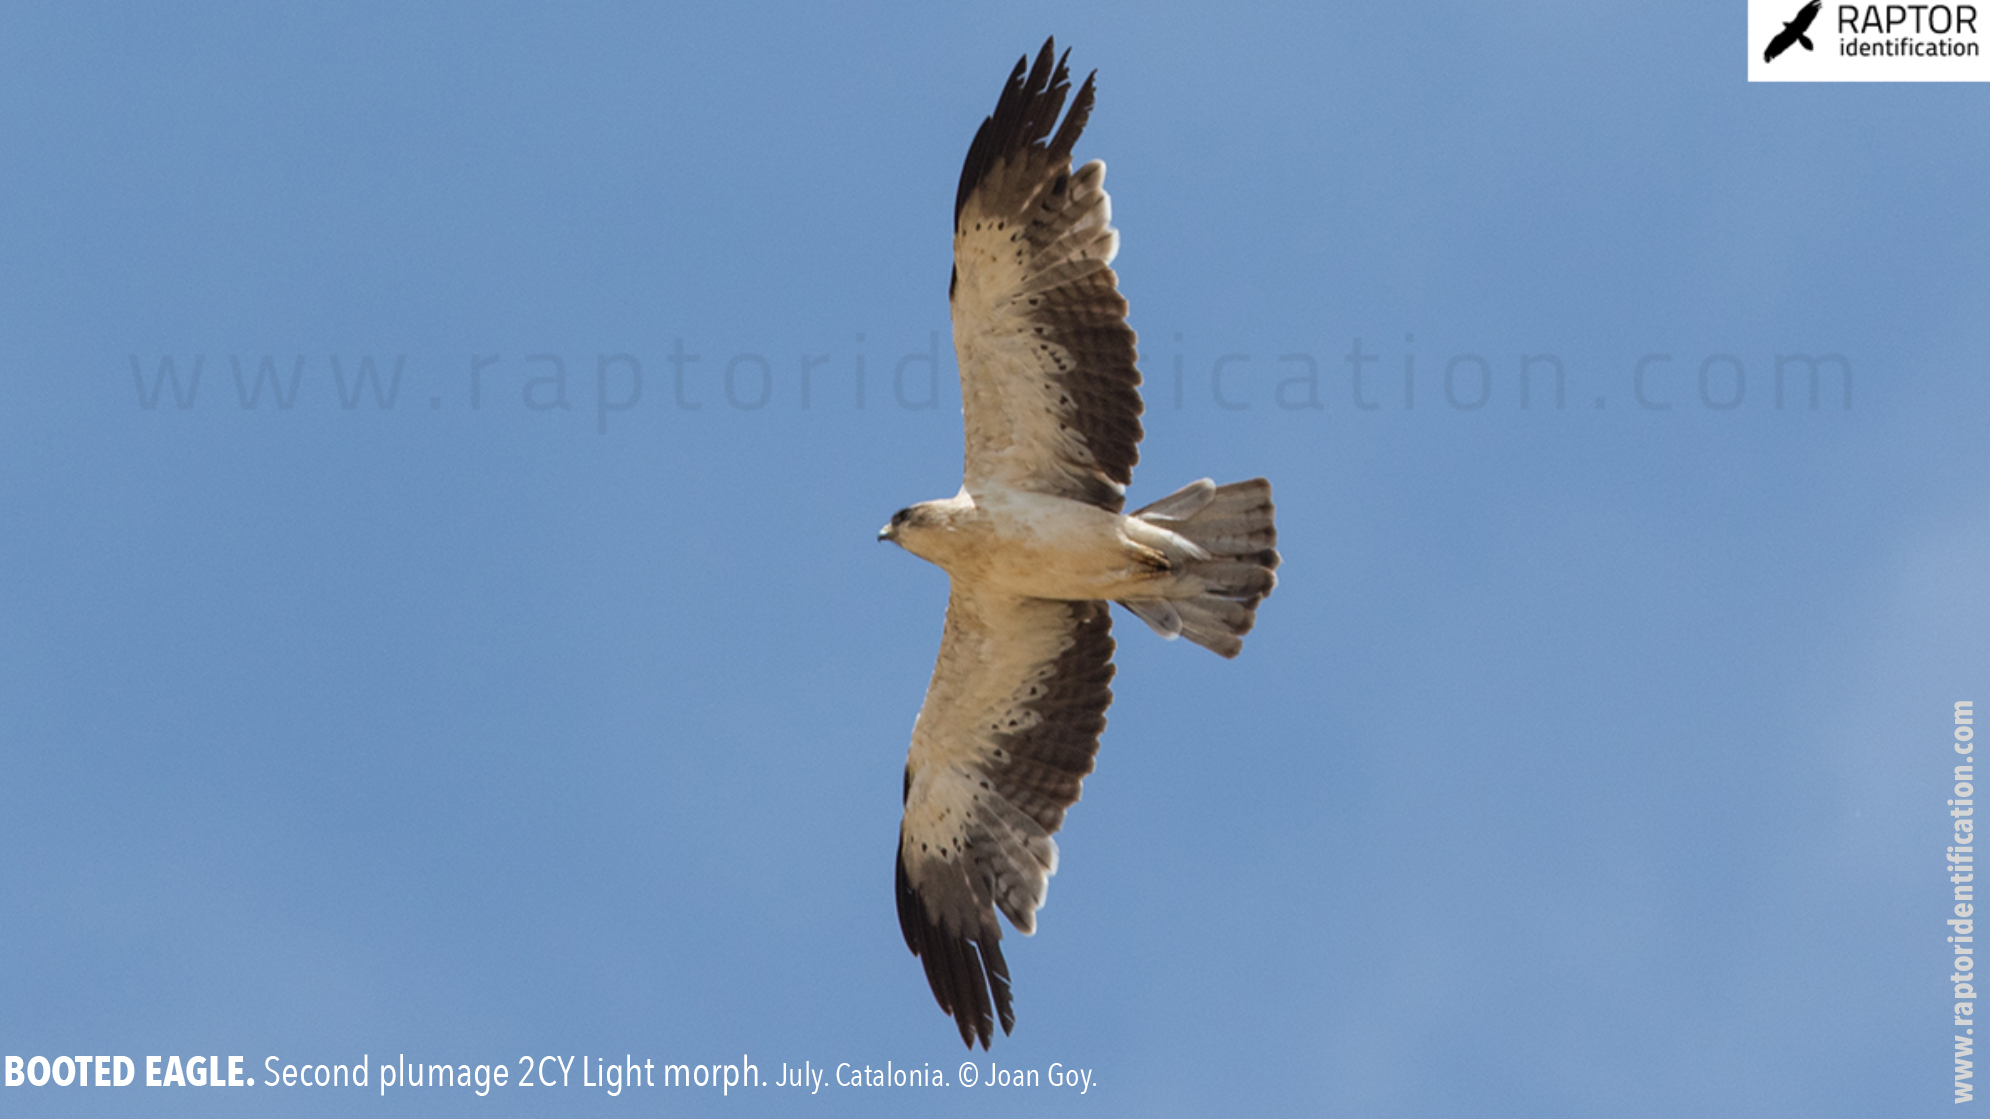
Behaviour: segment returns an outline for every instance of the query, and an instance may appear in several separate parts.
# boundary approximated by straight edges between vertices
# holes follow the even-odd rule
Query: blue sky
[[[1149,406],[1136,503],[1200,477],[1273,479],[1286,565],[1243,656],[1230,664],[1119,615],[1117,701],[1035,938],[1008,938],[1019,1025],[980,1067],[1091,1069],[1092,1089],[677,1093],[610,1101],[598,1089],[528,1092],[0,1088],[9,1114],[597,1114],[631,1106],[693,1114],[1926,1115],[1951,1107],[1946,879],[1949,708],[1990,681],[1990,470],[1977,445],[1990,411],[1990,118],[1970,86],[1748,86],[1738,5],[1160,6],[802,9],[744,3],[704,16],[638,4],[291,11],[13,4],[0,30],[0,1052],[244,1055],[247,1063],[509,1062],[531,1053],[800,1066],[957,1067],[964,1054],[897,933],[890,879],[904,749],[938,643],[946,576],[873,537],[893,510],[958,486],[960,427],[944,294],[959,160],[1015,59],[1054,32],[1100,89],[1079,157],[1106,159]],[[1798,366],[1775,403],[1778,355],[1833,355],[1813,410]]]

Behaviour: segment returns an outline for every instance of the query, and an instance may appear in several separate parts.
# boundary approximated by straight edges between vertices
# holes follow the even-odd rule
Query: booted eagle
[[[960,493],[898,511],[878,536],[946,569],[952,582],[941,649],[910,743],[896,873],[897,910],[906,944],[921,959],[933,993],[969,1047],[1014,1025],[1009,974],[999,946],[998,908],[1020,934],[1031,934],[1059,855],[1053,837],[1094,765],[1114,672],[1109,602],[1117,602],[1166,638],[1183,636],[1228,658],[1237,655],[1278,565],[1270,486],[1263,478],[1221,486],[1202,479],[1129,515],[1121,512],[1142,435],[1135,342],[1110,264],[1118,247],[1100,161],[1071,169],[1071,153],[1093,107],[1094,81],[1088,76],[1058,124],[1069,86],[1067,66],[1047,40],[1033,66],[1021,59],[969,148],[956,199],[951,311],[964,405],[965,469]]]

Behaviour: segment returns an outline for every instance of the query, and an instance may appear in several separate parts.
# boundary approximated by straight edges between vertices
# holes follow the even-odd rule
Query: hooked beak
[[[880,529],[876,538],[880,542],[890,541],[895,542],[896,535],[895,526],[888,524]]]

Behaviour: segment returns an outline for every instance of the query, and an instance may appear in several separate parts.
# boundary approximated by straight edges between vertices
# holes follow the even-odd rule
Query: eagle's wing
[[[1809,28],[1819,13],[1821,6],[1821,0],[1810,0],[1799,12],[1792,24],[1793,29],[1800,38]]]
[[[1053,838],[1092,767],[1111,694],[1113,644],[1107,603],[1019,598],[982,592],[956,583],[948,608],[943,641],[928,693],[915,724],[905,777],[904,810],[896,873],[898,915],[907,946],[922,959],[932,991],[970,1048],[977,1039],[987,1048],[997,1016],[1005,1033],[1013,1027],[1009,977],[1001,952],[997,907],[1027,936],[1058,860]]]
[[[1125,323],[1126,306],[1109,263],[1118,250],[1100,161],[1071,172],[1071,152],[1092,108],[1093,80],[1088,76],[1054,137],[1052,131],[1069,88],[1068,71],[1047,40],[1032,69],[1019,60],[992,116],[984,120],[969,150],[957,192],[954,273],[950,291],[954,337],[961,374],[965,428],[965,486],[971,494],[997,487],[1074,498],[1120,512],[1142,434],[1134,333]]]

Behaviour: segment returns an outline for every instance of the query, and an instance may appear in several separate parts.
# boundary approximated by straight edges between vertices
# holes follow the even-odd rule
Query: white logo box
[[[1990,0],[1979,3],[1838,3],[1822,0],[1804,33],[1812,49],[1793,39],[1770,61],[1764,55],[1790,24],[1801,24],[1804,0],[1748,0],[1748,81],[1816,82],[1990,82]]]

